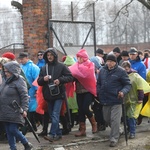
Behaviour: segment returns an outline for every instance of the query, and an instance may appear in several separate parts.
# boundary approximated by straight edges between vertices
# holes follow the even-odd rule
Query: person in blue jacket
[[[138,55],[138,52],[136,48],[135,47],[131,47],[131,48],[128,53],[129,53],[129,61],[131,65],[131,68],[137,71],[137,72],[142,78],[146,80],[146,67]]]
[[[27,52],[21,52],[18,57],[20,61],[21,65],[21,67],[29,84],[30,84],[30,89],[28,90],[29,98],[30,98],[29,101],[29,111],[28,109],[29,114],[29,118],[32,125],[35,131],[37,131],[36,122],[36,110],[37,106],[36,95],[37,87],[32,85],[33,82],[38,78],[40,70],[38,66],[33,63],[34,62],[30,60],[28,56],[29,56]]]
[[[101,104],[103,105],[103,116],[105,121],[107,125],[109,125],[111,129],[110,134],[110,147],[114,147],[117,145],[119,138],[120,134],[119,130],[120,128],[120,124],[122,113],[122,108],[123,98],[129,91],[131,87],[130,79],[129,78],[127,74],[123,68],[119,66],[118,65],[116,56],[113,54],[109,54],[106,59],[106,63],[104,67],[102,67],[98,76],[97,83],[97,95]]]
[[[45,64],[45,59],[44,61],[43,56],[45,51],[44,50],[40,50],[40,52],[39,50],[37,54],[38,60],[36,64],[39,68],[42,68]]]

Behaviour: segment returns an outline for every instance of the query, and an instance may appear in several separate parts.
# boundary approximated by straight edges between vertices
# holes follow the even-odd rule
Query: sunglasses
[[[43,56],[43,54],[39,53],[38,56]]]

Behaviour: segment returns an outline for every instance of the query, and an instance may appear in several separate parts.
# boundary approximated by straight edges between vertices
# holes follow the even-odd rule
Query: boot
[[[47,131],[46,130],[42,130],[42,132],[37,135],[40,136],[46,136],[47,135]]]
[[[97,132],[97,121],[96,123],[95,119],[93,115],[90,119],[89,117],[89,120],[92,126],[92,132],[93,134]]]
[[[80,126],[79,129],[80,129],[78,133],[75,134],[76,137],[85,136],[86,136],[86,131],[85,133],[86,129],[85,122],[80,122],[79,125]]]
[[[66,117],[67,116],[60,116],[60,120],[62,124],[63,128],[62,131],[62,135],[66,135],[69,134],[69,133],[71,130],[70,124],[69,123]]]
[[[33,150],[33,147],[31,143],[29,142],[25,144],[23,144],[25,149],[26,150]]]

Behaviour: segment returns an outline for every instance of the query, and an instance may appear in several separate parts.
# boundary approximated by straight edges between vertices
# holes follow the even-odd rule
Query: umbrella
[[[25,117],[25,120],[28,124],[31,129],[32,132],[35,137],[39,143],[40,143],[39,139],[35,132],[31,123],[28,118],[29,117]],[[17,102],[15,99],[12,103],[13,107],[18,110],[19,110],[21,114],[23,114],[23,110]]]
[[[127,132],[127,126],[126,113],[124,101],[124,100],[123,98],[122,109],[122,113],[123,119],[124,129],[125,135],[126,145],[128,145],[128,141]]]

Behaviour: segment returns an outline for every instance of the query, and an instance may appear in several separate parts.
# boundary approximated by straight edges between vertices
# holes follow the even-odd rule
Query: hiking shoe
[[[109,146],[111,147],[115,147],[117,144],[117,142],[111,141]]]
[[[97,127],[98,131],[102,131],[106,130],[106,126],[104,125],[98,125]]]
[[[50,142],[57,141],[63,138],[62,137],[61,135],[54,136],[50,135],[46,136],[44,136],[44,139],[49,141]]]
[[[54,141],[53,136],[49,135],[45,136],[44,135],[44,139],[50,141],[48,142],[53,142]]]
[[[25,149],[26,150],[33,150],[33,145],[29,142],[25,144],[23,144]]]
[[[139,116],[137,120],[137,125],[140,125],[142,122],[143,117]]]
[[[54,141],[58,141],[58,140],[62,139],[62,136],[60,135],[58,135],[54,137],[53,138]]]
[[[42,132],[37,135],[40,136],[46,136],[47,134],[47,132],[46,131],[42,131]]]
[[[130,134],[129,139],[134,139],[135,138],[135,134]]]
[[[70,131],[70,129],[62,129],[62,135],[68,135]]]

